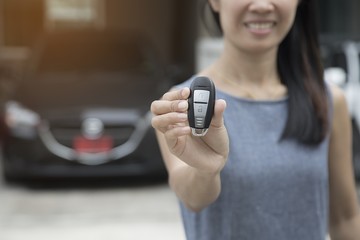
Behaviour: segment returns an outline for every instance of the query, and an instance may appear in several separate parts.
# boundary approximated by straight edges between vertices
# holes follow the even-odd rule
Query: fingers
[[[190,93],[190,88],[184,88],[179,90],[170,91],[164,94],[161,100],[157,100],[151,103],[151,111],[154,115],[152,119],[152,126],[160,131],[164,133],[175,126],[187,126],[187,116],[186,112],[188,108],[188,104],[187,99]]]
[[[188,108],[188,104],[187,99],[190,94],[190,88],[184,88],[179,90],[170,91],[164,94],[161,100],[154,101],[151,105],[151,112],[155,115],[152,119],[152,126],[162,132],[171,137],[178,136],[180,129],[186,126],[185,129],[189,130],[188,125],[186,112]],[[223,113],[224,113],[226,106],[225,100],[220,99],[215,101],[214,115],[211,122],[211,128],[215,129],[224,127]]]
[[[155,114],[155,115],[159,115],[168,113],[173,112],[185,112],[188,108],[188,102],[185,100],[176,100],[172,101],[162,100],[155,100],[151,105],[151,112]]]
[[[152,119],[152,126],[160,131],[164,133],[175,126],[185,126],[187,121],[187,114],[185,113],[172,112],[166,114],[155,116]]]
[[[220,100],[216,100],[214,110],[214,115],[211,122],[211,126],[217,128],[219,128],[223,126],[224,125],[223,114],[226,108],[226,101],[222,99],[218,99]]]
[[[179,143],[180,140],[181,142],[181,137],[187,135],[191,134],[191,130],[189,126],[178,126],[169,130],[164,133],[169,147],[173,153],[178,154],[180,153],[176,153],[176,147]]]
[[[172,101],[175,100],[183,100],[188,99],[188,98],[190,94],[190,89],[186,87],[187,88],[185,88],[178,90],[170,91],[164,94],[162,98],[162,100]]]
[[[215,104],[214,115],[211,122],[208,133],[203,137],[207,145],[215,152],[221,155],[222,156],[227,156],[229,147],[229,141],[227,132],[226,128],[224,124],[224,119],[223,115],[226,108],[226,103],[224,100],[220,99],[216,100]]]
[[[186,111],[188,106],[187,101],[188,98],[190,94],[190,89],[188,88],[184,88],[179,90],[170,91],[164,94],[162,98],[159,100],[152,102],[151,107],[151,112],[155,114],[156,115],[164,114],[170,112],[176,112],[174,111],[182,112]]]

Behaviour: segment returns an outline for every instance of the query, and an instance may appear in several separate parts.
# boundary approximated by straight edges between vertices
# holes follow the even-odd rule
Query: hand
[[[157,130],[163,133],[168,147],[171,153],[187,164],[195,168],[200,172],[218,174],[222,169],[226,162],[229,150],[229,143],[227,131],[224,125],[223,114],[227,103],[223,100],[216,100],[215,105],[214,114],[208,131],[206,135],[202,137],[196,137],[192,136],[187,117],[188,104],[187,100],[190,94],[190,88],[184,88],[180,90],[170,91],[164,94],[161,100],[154,101],[151,106],[151,110],[154,115],[152,122],[152,126]]]

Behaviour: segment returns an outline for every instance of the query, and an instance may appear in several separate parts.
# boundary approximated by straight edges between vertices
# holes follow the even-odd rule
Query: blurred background
[[[222,49],[222,39],[215,34],[209,34],[200,17],[199,1],[189,0],[0,0],[0,131],[1,137],[0,176],[0,240],[47,239],[129,239],[185,239],[182,228],[176,198],[167,186],[165,170],[151,125],[149,109],[151,101],[158,98],[173,85],[183,81],[214,60]],[[343,88],[349,105],[353,126],[354,177],[360,180],[360,29],[357,25],[360,21],[360,2],[356,0],[318,0],[318,6],[321,46],[325,70],[325,80],[336,84]],[[208,27],[213,28],[211,21]]]

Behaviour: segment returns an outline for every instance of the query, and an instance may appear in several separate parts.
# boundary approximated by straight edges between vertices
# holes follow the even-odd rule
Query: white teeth
[[[264,29],[269,29],[273,27],[274,23],[248,23],[247,26],[251,29],[261,30]]]

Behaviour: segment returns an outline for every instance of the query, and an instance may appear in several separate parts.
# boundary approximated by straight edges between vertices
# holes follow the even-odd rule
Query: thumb
[[[219,128],[223,126],[224,125],[223,114],[226,108],[226,101],[222,99],[218,99],[217,101],[216,99],[214,110],[214,115],[211,122],[211,126],[215,128]]]

